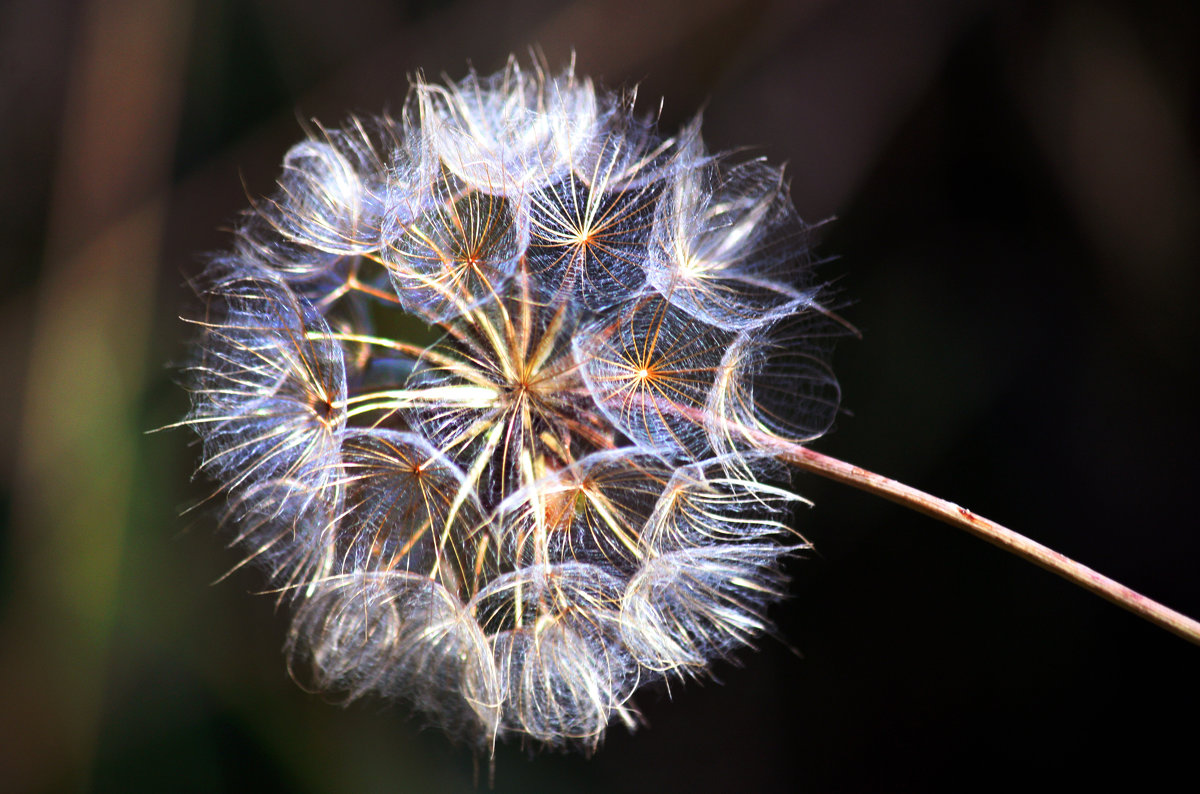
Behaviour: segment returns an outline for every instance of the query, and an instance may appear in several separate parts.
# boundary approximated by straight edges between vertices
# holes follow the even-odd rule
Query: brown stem
[[[717,420],[699,409],[665,400],[657,400],[654,405],[655,409],[674,413],[690,421],[709,426],[716,424],[733,439],[740,437],[784,462],[881,497],[957,527],[1042,567],[1195,644],[1200,645],[1200,622],[1174,610],[1097,572],[1066,556],[958,505],[887,477],[815,451],[801,444],[734,422]]]
[[[1058,552],[953,503],[894,480],[794,443],[773,439],[768,445],[782,461],[879,496],[969,532],[1026,560],[1034,563],[1200,646],[1200,623],[1109,578]]]

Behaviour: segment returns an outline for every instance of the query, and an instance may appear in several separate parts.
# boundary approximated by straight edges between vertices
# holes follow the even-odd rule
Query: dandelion
[[[484,748],[508,737],[592,750],[613,721],[637,725],[636,689],[656,681],[694,678],[771,628],[766,611],[786,593],[781,561],[808,547],[791,523],[799,497],[788,487],[788,463],[874,490],[1020,547],[991,522],[808,449],[834,420],[841,392],[829,366],[830,343],[850,330],[830,309],[807,246],[811,229],[796,216],[780,169],[706,152],[696,122],[671,139],[634,111],[632,95],[606,94],[568,70],[556,75],[511,60],[500,74],[437,85],[417,80],[400,119],[352,120],[340,129],[317,128],[285,155],[277,193],[258,203],[239,225],[233,251],[215,259],[206,274],[208,303],[188,376],[194,407],[185,421],[203,440],[201,470],[218,482],[232,539],[294,612],[287,645],[293,672],[323,691],[404,697],[451,733]]]

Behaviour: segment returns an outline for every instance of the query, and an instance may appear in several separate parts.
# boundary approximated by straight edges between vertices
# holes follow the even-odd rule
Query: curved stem
[[[730,434],[731,440],[740,437],[783,462],[876,495],[966,531],[1058,575],[1163,628],[1195,644],[1200,645],[1200,623],[1105,576],[1060,553],[954,503],[887,477],[815,451],[799,443],[735,422],[715,419],[697,408],[664,401],[655,406],[702,425],[717,425]]]
[[[779,459],[797,467],[882,497],[966,531],[1062,577],[1193,643],[1200,645],[1200,623],[1109,578],[1064,555],[958,505],[892,479],[796,444],[773,438],[768,444]]]

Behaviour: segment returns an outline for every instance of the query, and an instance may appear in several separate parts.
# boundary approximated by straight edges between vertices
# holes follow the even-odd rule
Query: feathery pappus
[[[323,691],[403,697],[451,734],[482,746],[507,737],[592,750],[613,720],[636,725],[635,690],[655,680],[692,678],[769,628],[766,608],[785,594],[780,559],[808,545],[791,526],[798,497],[770,452],[771,438],[805,442],[829,429],[840,397],[827,357],[844,327],[825,307],[809,249],[811,228],[796,216],[780,168],[707,152],[696,120],[671,138],[634,110],[633,94],[601,91],[570,68],[558,74],[511,59],[501,73],[439,84],[415,80],[400,118],[355,118],[337,129],[318,128],[286,153],[278,189],[240,220],[232,250],[213,258],[203,279],[207,307],[187,377],[193,406],[187,420],[203,441],[200,470],[220,484],[225,523],[246,561],[263,567],[293,615],[287,646],[293,671]]]

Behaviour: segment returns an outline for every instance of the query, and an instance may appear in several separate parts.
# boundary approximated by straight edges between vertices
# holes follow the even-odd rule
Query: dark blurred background
[[[211,486],[189,480],[196,453],[188,431],[143,432],[178,420],[187,407],[169,364],[184,361],[189,288],[205,253],[228,245],[227,227],[251,197],[270,192],[281,157],[311,116],[335,125],[350,113],[400,109],[410,74],[464,76],[469,62],[486,74],[536,44],[555,68],[577,52],[578,70],[612,87],[633,83],[669,133],[703,107],[711,148],[744,147],[787,165],[796,207],[811,222],[838,216],[823,232],[824,271],[864,339],[844,341],[836,357],[848,412],[816,447],[969,506],[1185,612],[1200,616],[1197,376],[1200,371],[1198,11],[1194,2],[1113,2],[608,0],[604,2],[200,0],[10,0],[0,7],[0,357],[6,396],[0,435],[0,788],[9,791],[486,791],[488,767],[400,708],[373,701],[340,708],[290,682],[280,652],[286,621],[250,570],[213,584],[234,562],[205,511],[179,515]],[[648,725],[633,735],[615,727],[597,757],[529,753],[506,745],[495,754],[495,791],[974,791],[1132,785],[1160,790],[1175,773],[1193,781],[1200,736],[1200,650],[982,542],[886,503],[805,474],[795,486],[817,504],[797,521],[819,553],[792,565],[794,597],[773,612],[783,636],[714,669],[718,682],[642,693]]]

